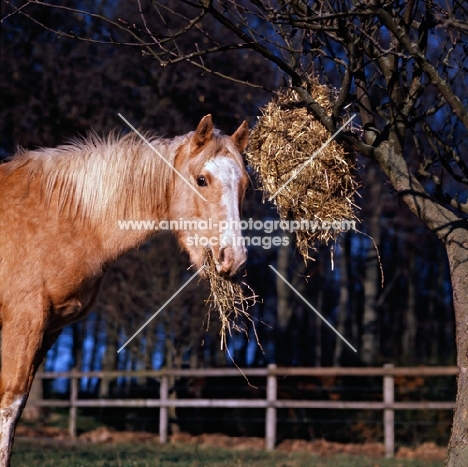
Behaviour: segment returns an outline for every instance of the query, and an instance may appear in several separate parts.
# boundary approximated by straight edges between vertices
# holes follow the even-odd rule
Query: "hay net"
[[[344,221],[357,220],[353,197],[357,190],[358,184],[354,177],[354,161],[352,155],[340,144],[333,139],[324,149],[318,151],[331,136],[328,130],[309,112],[296,91],[290,88],[279,92],[261,111],[257,124],[251,132],[249,146],[246,154],[248,162],[258,173],[260,185],[264,192],[264,200],[274,195],[272,201],[276,204],[281,220],[297,220],[318,221],[313,224],[321,226],[323,221]],[[339,229],[327,229],[320,228],[313,230],[296,230],[296,237],[298,250],[306,260],[310,258],[309,251],[316,249],[317,242],[324,244],[335,240],[340,233]],[[330,88],[319,83],[316,78],[310,77],[308,85],[309,94],[330,114],[332,110],[333,92]]]

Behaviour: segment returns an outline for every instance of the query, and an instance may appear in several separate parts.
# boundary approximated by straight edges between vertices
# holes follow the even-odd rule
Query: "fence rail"
[[[395,448],[394,421],[394,410],[452,410],[455,402],[422,401],[418,402],[395,402],[395,376],[452,376],[457,374],[457,367],[396,367],[389,365],[377,368],[280,368],[270,364],[267,368],[245,369],[241,372],[247,377],[266,377],[266,399],[169,399],[169,377],[237,377],[241,374],[238,369],[173,369],[136,371],[84,372],[75,371],[67,372],[41,373],[35,377],[39,379],[50,379],[67,378],[71,380],[70,400],[47,400],[31,401],[32,406],[69,407],[69,433],[72,438],[76,437],[77,408],[84,407],[160,407],[159,434],[161,444],[167,442],[168,426],[168,407],[241,408],[265,408],[265,448],[273,451],[276,441],[277,409],[292,408],[378,410],[383,411],[384,441],[386,457],[393,457]],[[369,376],[382,377],[383,400],[379,402],[371,401],[288,400],[278,399],[277,378],[286,376]],[[150,377],[160,380],[160,397],[155,399],[78,399],[78,385],[81,378],[108,378],[131,377],[137,378]]]

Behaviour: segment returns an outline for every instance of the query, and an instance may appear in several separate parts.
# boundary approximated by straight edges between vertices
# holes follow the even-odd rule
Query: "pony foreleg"
[[[4,393],[2,400],[2,407],[0,410],[0,467],[8,467],[13,441],[15,428],[24,406],[27,398],[27,394],[12,394]]]
[[[19,323],[14,321],[3,324],[2,335],[2,368],[0,388],[0,412],[1,416],[0,423],[0,467],[8,467],[10,459],[16,425],[20,417],[28,396],[34,376],[47,351],[59,335],[60,330],[45,334],[41,319],[28,319],[23,316],[23,321]],[[22,333],[18,335],[17,329],[22,329]]]

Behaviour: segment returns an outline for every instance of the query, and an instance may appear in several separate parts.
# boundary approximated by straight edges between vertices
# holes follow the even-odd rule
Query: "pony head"
[[[246,149],[248,142],[248,126],[245,121],[231,136],[224,135],[214,128],[210,114],[202,118],[195,131],[189,134],[186,143],[180,146],[174,160],[174,167],[176,171],[169,215],[172,220],[178,221],[179,227],[177,234],[180,244],[189,254],[191,260],[199,269],[203,263],[205,247],[211,249],[219,273],[228,276],[234,276],[245,263],[247,255],[240,227],[241,206],[248,182],[248,178],[241,153]]]

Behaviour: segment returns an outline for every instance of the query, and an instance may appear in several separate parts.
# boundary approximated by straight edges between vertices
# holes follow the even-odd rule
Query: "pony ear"
[[[247,147],[249,138],[249,129],[248,125],[246,121],[245,120],[231,137],[232,138],[234,142],[236,147],[240,153],[243,153]]]
[[[193,138],[197,146],[202,146],[208,142],[211,138],[213,133],[213,126],[212,117],[210,113],[202,118],[198,125]]]

